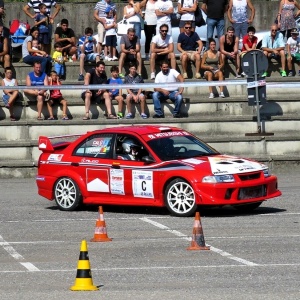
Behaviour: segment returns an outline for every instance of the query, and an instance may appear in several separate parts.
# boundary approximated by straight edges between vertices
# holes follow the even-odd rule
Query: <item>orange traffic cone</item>
[[[191,246],[186,249],[189,250],[210,250],[210,247],[209,247],[205,245],[205,241],[203,233],[203,231],[200,218],[200,213],[198,212],[196,212],[194,223],[193,232],[192,237]]]
[[[108,237],[107,233],[106,224],[104,218],[102,206],[99,206],[99,215],[97,220],[96,223],[94,235],[94,238],[91,239],[91,242],[105,242],[112,241],[112,239]]]
[[[82,240],[81,245],[79,259],[77,269],[77,273],[74,286],[71,287],[70,290],[75,291],[95,291],[100,289],[98,287],[93,285],[92,276],[90,268],[89,257],[88,255],[87,244],[86,240]]]

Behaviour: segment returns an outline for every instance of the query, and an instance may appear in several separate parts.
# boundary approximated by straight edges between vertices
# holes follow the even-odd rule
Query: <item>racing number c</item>
[[[146,182],[144,181],[142,181],[141,186],[143,191],[146,191],[147,187],[146,189]]]

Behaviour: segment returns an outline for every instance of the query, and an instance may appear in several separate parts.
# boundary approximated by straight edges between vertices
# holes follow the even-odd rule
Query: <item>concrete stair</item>
[[[55,135],[76,134],[111,126],[147,124],[158,124],[181,127],[197,135],[220,152],[253,158],[270,164],[275,167],[281,167],[285,165],[294,165],[299,163],[300,137],[299,131],[300,117],[298,113],[300,108],[299,87],[291,85],[287,88],[267,88],[268,103],[261,107],[262,130],[268,133],[274,133],[274,136],[245,136],[245,133],[257,133],[256,112],[256,107],[248,106],[247,98],[246,79],[238,80],[229,75],[227,81],[237,85],[228,85],[225,90],[226,98],[220,98],[208,99],[208,87],[198,86],[186,87],[184,94],[184,103],[182,107],[183,118],[177,119],[172,118],[173,104],[168,100],[163,105],[166,118],[157,120],[151,117],[154,112],[152,100],[147,100],[148,112],[151,118],[144,120],[139,115],[138,106],[136,110],[136,118],[129,120],[107,120],[104,116],[104,105],[92,105],[91,110],[94,118],[88,121],[83,121],[84,105],[80,97],[81,90],[63,90],[63,94],[68,101],[68,109],[69,121],[61,121],[61,109],[55,106],[54,111],[59,117],[54,121],[36,121],[36,104],[24,96],[15,104],[15,112],[19,120],[13,123],[9,119],[8,110],[4,108],[3,104],[0,100],[0,177],[14,177],[35,176],[37,161],[40,153],[36,146],[39,135],[51,136]],[[281,78],[276,73],[265,80],[269,83],[297,82],[299,77]],[[63,84],[78,85],[76,68],[79,69],[77,62],[68,64],[73,68],[73,78],[69,78]],[[23,64],[16,66],[18,74],[24,74],[23,79],[32,68]],[[197,80],[189,79],[188,82],[206,82],[203,80]],[[48,117],[47,110],[45,105],[43,112],[46,118]],[[21,85],[25,82],[21,77],[17,76]],[[107,65],[108,71],[110,67],[114,62]],[[118,105],[113,103],[115,111]]]

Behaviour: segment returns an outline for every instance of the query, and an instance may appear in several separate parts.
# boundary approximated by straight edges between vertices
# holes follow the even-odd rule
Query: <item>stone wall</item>
[[[94,8],[97,1],[85,1],[87,2],[69,3],[60,3],[62,9],[55,20],[55,24],[59,22],[63,18],[68,18],[70,26],[75,32],[77,36],[81,36],[83,33],[85,28],[89,26],[96,30],[97,22],[94,21],[93,14]],[[251,0],[256,9],[256,13],[255,20],[253,24],[257,31],[267,30],[273,22],[278,11],[279,1],[273,1]],[[16,19],[27,21],[31,25],[33,25],[33,20],[28,17],[23,11],[22,9],[26,2],[26,0],[23,2],[15,2],[9,3],[5,2],[6,13],[6,17],[4,21],[4,26],[9,26],[9,21]],[[118,15],[121,17],[123,13],[123,8],[124,4],[117,4],[118,10]],[[174,6],[176,6],[177,1],[174,1]]]

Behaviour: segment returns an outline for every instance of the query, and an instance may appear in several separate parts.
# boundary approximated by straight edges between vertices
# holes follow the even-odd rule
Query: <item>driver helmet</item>
[[[140,148],[140,146],[135,142],[131,139],[127,138],[122,144],[123,151],[128,154],[131,154],[135,156],[138,155],[138,152]]]

